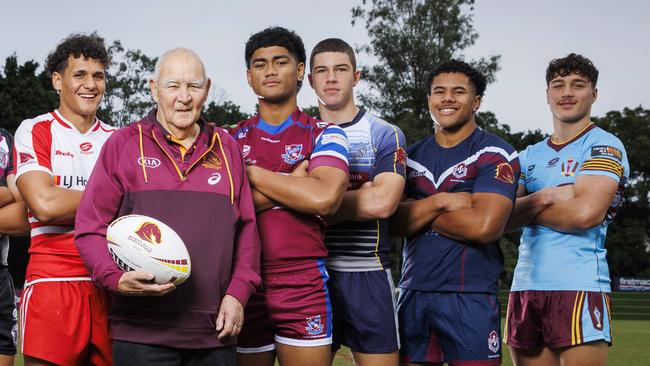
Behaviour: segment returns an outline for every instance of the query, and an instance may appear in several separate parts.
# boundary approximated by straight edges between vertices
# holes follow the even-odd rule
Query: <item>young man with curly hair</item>
[[[566,57],[552,60],[546,71],[547,99],[553,118],[553,132],[551,136],[536,144],[527,147],[520,155],[522,169],[514,210],[508,226],[511,230],[523,227],[518,261],[509,298],[504,339],[510,347],[514,364],[523,366],[544,365],[606,365],[608,345],[612,343],[610,313],[610,279],[606,257],[605,240],[608,224],[613,220],[629,175],[629,166],[625,149],[617,137],[595,126],[590,119],[591,106],[596,101],[598,70],[588,58],[572,53]]]
[[[502,139],[476,126],[475,114],[480,106],[487,80],[479,71],[462,61],[452,60],[435,67],[428,79],[428,104],[435,126],[434,134],[408,147],[406,194],[407,201],[401,203],[391,225],[407,237],[400,286],[402,290],[398,302],[402,361],[404,365],[418,364],[439,365],[445,362],[451,365],[499,365],[501,361],[500,328],[500,309],[497,301],[498,279],[503,267],[503,257],[498,243],[511,211],[516,191],[516,178],[519,174],[519,164],[516,151]]]
[[[56,110],[22,122],[15,134],[15,178],[18,189],[28,207],[31,232],[30,258],[27,269],[25,288],[22,298],[20,315],[22,348],[26,365],[65,364],[80,364],[111,365],[110,339],[106,312],[108,303],[106,295],[91,282],[91,278],[74,244],[74,221],[80,198],[103,144],[115,129],[97,119],[96,112],[105,90],[105,71],[110,62],[103,40],[93,35],[74,34],[63,40],[47,58],[46,69],[59,96],[60,105]]]
[[[293,32],[281,27],[272,27],[252,35],[246,45],[245,55],[247,80],[259,103],[259,115],[241,122],[231,132],[242,148],[252,188],[262,246],[262,270],[263,288],[252,296],[245,310],[245,320],[238,344],[238,365],[272,365],[276,352],[281,366],[305,365],[324,366],[329,365],[331,337],[331,306],[326,284],[328,277],[324,262],[327,252],[323,240],[325,226],[321,218],[335,212],[342,201],[348,180],[348,160],[347,139],[343,130],[335,125],[314,119],[297,108],[297,95],[305,75],[305,50],[301,39]]]

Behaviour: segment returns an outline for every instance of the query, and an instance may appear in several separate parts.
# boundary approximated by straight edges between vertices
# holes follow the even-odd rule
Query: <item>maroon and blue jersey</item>
[[[281,174],[290,174],[297,165],[304,160],[309,160],[309,172],[321,166],[335,167],[348,173],[348,142],[345,132],[335,124],[319,121],[297,109],[281,125],[272,125],[263,120],[259,115],[247,120],[239,122],[230,132],[242,148],[244,158],[247,165],[254,165]],[[262,270],[268,272],[290,266],[297,271],[303,269],[302,262],[305,269],[313,267],[314,259],[324,259],[327,255],[327,250],[324,244],[324,222],[317,215],[301,213],[286,207],[278,206],[257,214],[257,221],[262,243]]]
[[[412,199],[422,199],[441,192],[496,193],[506,197],[514,202],[520,169],[516,150],[500,138],[477,127],[470,136],[460,143],[450,148],[441,147],[432,136],[419,141],[407,149],[407,180],[405,190],[406,197]],[[497,280],[503,268],[503,256],[497,242],[486,245],[470,245],[447,237],[428,228],[427,230],[408,239],[403,252],[404,260],[400,287],[422,291],[451,292],[482,292],[493,293],[497,291]]]

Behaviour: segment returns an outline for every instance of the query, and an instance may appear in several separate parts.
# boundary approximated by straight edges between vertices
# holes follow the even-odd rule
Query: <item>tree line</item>
[[[425,81],[429,70],[439,63],[454,58],[463,58],[463,50],[475,44],[479,36],[472,23],[473,0],[362,0],[361,4],[351,9],[351,25],[364,27],[370,39],[369,44],[357,46],[357,52],[370,55],[376,62],[371,65],[360,65],[366,89],[358,97],[364,107],[399,125],[407,137],[407,141],[414,142],[432,133],[431,121],[428,110]],[[626,148],[631,169],[630,180],[616,218],[609,226],[607,244],[610,271],[613,276],[650,276],[650,208],[648,196],[650,188],[650,162],[642,157],[645,152],[650,151],[650,110],[638,106],[610,112],[592,119],[595,124],[619,137]],[[106,92],[98,113],[100,119],[117,126],[123,126],[142,117],[154,107],[148,88],[147,77],[153,72],[157,59],[146,55],[138,49],[127,49],[117,39],[107,47],[113,61],[107,71]],[[58,106],[58,99],[45,72],[39,70],[39,63],[32,60],[19,64],[17,54],[7,57],[0,73],[0,126],[13,133],[22,120],[50,111]],[[494,113],[487,111],[476,114],[479,126],[500,136],[520,151],[546,137],[540,130],[515,132],[506,124],[499,122]],[[204,108],[204,117],[221,125],[232,124],[249,117],[237,104],[225,98],[209,101]],[[505,283],[508,288],[517,256],[518,233],[506,234],[501,243],[506,262]],[[494,81],[499,70],[500,55],[490,55],[476,60],[465,60],[484,72],[490,82]],[[306,106],[305,110],[314,116],[318,113],[318,107]]]

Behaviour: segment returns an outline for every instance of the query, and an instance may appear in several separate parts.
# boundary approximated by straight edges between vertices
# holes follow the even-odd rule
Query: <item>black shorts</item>
[[[6,267],[1,266],[0,269],[0,354],[5,355],[16,355],[17,337],[17,312],[15,304],[15,291],[12,279]]]
[[[236,356],[235,345],[216,348],[198,349],[180,349],[168,347],[149,345],[120,341],[113,341],[113,362],[114,366],[146,366],[150,365],[163,366],[210,366],[214,365],[227,366],[235,366],[236,362]]]

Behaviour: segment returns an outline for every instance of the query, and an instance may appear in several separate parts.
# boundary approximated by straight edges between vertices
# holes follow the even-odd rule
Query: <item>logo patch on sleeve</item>
[[[35,157],[28,153],[19,152],[19,158],[20,164],[26,164],[31,162],[35,162]]]
[[[512,167],[509,163],[505,162],[507,163],[502,163],[497,166],[495,170],[495,178],[509,184],[514,184],[515,180],[514,172]]]
[[[406,164],[406,156],[407,156],[406,152],[403,148],[399,147],[395,152],[395,161],[398,163],[402,164]]]
[[[330,143],[334,143],[343,146],[347,151],[348,147],[348,141],[343,135],[332,133],[327,133],[322,136],[322,144],[325,145]]]
[[[591,151],[591,155],[592,157],[601,156],[605,156],[612,157],[620,161],[622,161],[622,153],[619,149],[612,146],[600,145],[598,146],[592,146]]]

